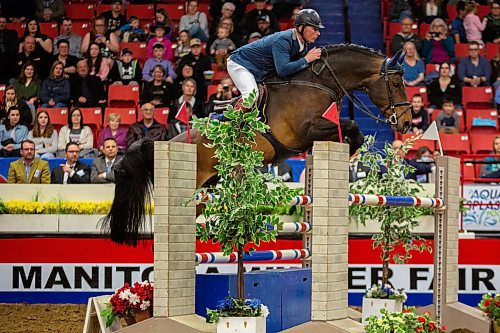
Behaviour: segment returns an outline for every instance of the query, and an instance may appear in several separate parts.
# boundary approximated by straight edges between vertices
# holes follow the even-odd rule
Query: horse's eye
[[[393,82],[393,86],[396,88],[402,87],[401,86],[401,82],[397,81],[395,82]]]

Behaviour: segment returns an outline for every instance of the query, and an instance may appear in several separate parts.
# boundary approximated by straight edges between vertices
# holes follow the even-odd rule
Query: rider
[[[257,82],[262,82],[272,72],[276,71],[279,77],[284,77],[289,76],[307,67],[312,62],[321,58],[321,49],[315,47],[307,51],[307,43],[314,43],[320,34],[320,29],[324,28],[319,14],[314,9],[303,9],[297,15],[295,22],[295,28],[275,33],[265,37],[253,43],[244,46],[238,49],[231,54],[227,62],[227,69],[234,83],[242,95],[243,100],[254,90],[258,93]],[[246,111],[245,107],[241,106],[242,111]]]

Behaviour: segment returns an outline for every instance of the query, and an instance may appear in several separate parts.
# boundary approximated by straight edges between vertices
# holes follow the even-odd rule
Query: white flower
[[[120,292],[119,297],[120,299],[125,300],[129,300],[131,293],[129,289],[127,289]]]
[[[142,302],[140,306],[140,309],[144,311],[145,310],[147,310],[150,306],[150,301],[146,301],[146,300]]]
[[[370,291],[369,291],[366,293],[366,297],[369,298],[373,297],[372,296],[372,292]]]
[[[268,307],[265,305],[261,304],[260,308],[261,310],[261,316],[265,318],[269,315],[270,312],[269,311]]]
[[[130,293],[129,300],[129,302],[133,305],[135,305],[139,303],[140,301],[140,297],[136,294]]]

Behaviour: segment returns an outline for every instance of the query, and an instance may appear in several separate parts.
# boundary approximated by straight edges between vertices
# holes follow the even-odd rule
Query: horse
[[[265,134],[257,133],[255,148],[263,152],[265,164],[280,161],[306,151],[312,146],[314,141],[339,141],[338,126],[321,116],[334,101],[340,106],[344,95],[358,104],[362,103],[351,92],[355,90],[365,91],[387,119],[377,118],[391,124],[393,129],[403,132],[409,129],[412,118],[402,79],[402,56],[399,52],[392,58],[387,58],[380,53],[365,47],[349,44],[323,46],[321,59],[316,61],[312,65],[289,78],[281,79],[274,75],[266,79],[265,83],[269,96],[263,116],[271,131]],[[122,160],[116,167],[115,175],[116,183],[114,200],[109,213],[102,221],[102,228],[109,233],[113,241],[120,244],[135,245],[140,237],[139,230],[144,225],[147,213],[145,203],[151,201],[153,186],[153,143],[149,140],[140,140],[129,147]],[[197,188],[201,186],[217,174],[215,167],[217,162],[213,157],[213,149],[209,149],[204,145],[210,142],[196,130],[191,130],[191,142],[197,145]],[[363,136],[355,122],[348,120],[341,120],[341,131],[350,145],[351,156],[363,143]],[[188,142],[187,131],[175,137],[171,141]],[[378,118],[370,113],[371,117]]]

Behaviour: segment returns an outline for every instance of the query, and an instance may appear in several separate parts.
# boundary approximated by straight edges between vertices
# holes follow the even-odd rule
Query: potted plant
[[[415,314],[415,307],[409,307],[401,312],[391,312],[385,309],[381,310],[382,317],[373,316],[369,317],[365,326],[365,331],[369,333],[427,333],[434,332],[438,333],[445,332],[446,328],[444,325],[440,327],[437,322],[431,319],[430,313],[426,312],[422,315]]]
[[[388,284],[384,285],[374,284],[371,288],[367,290],[363,299],[363,304],[362,323],[367,324],[367,318],[374,315],[378,317],[381,317],[380,309],[385,309],[390,312],[401,312],[403,308],[403,303],[407,300],[407,296],[403,289],[393,289],[391,285]]]
[[[373,248],[380,248],[382,264],[382,286],[389,285],[389,264],[391,260],[397,264],[402,264],[411,258],[411,251],[415,250],[432,252],[432,248],[417,235],[412,233],[412,229],[418,226],[418,218],[427,212],[420,208],[408,207],[370,206],[350,205],[349,211],[351,218],[365,225],[368,220],[380,222],[381,232],[372,236]],[[350,193],[361,194],[381,194],[397,196],[416,196],[423,188],[413,180],[405,179],[406,175],[415,169],[407,164],[402,156],[407,153],[413,143],[412,141],[408,141],[401,147],[401,151],[394,149],[387,143],[383,150],[383,154],[374,151],[373,147],[375,140],[373,136],[367,136],[359,154],[356,159],[370,170],[365,178],[350,184]],[[378,284],[378,280],[371,283]]]
[[[112,325],[116,318],[122,318],[126,321],[127,325],[131,325],[135,323],[152,317],[153,295],[154,285],[152,281],[135,282],[131,287],[127,282],[113,294],[110,298],[106,308],[101,312],[101,316],[106,317],[106,328]]]
[[[481,310],[491,319],[493,327],[493,331],[496,333],[500,333],[500,293],[494,294],[496,295],[490,294],[483,294],[481,301],[478,305]]]
[[[259,119],[259,112],[256,107],[245,113],[228,106],[224,114],[226,121],[193,118],[193,128],[199,129],[200,133],[213,142],[206,146],[214,149],[214,157],[218,159],[217,171],[223,182],[218,186],[213,186],[208,189],[200,189],[194,196],[211,191],[214,195],[212,199],[206,202],[204,213],[206,224],[198,226],[197,233],[201,241],[205,242],[212,239],[214,243],[218,242],[224,255],[236,252],[238,258],[237,279],[237,298],[232,300],[233,304],[238,305],[238,309],[249,306],[245,304],[243,253],[251,254],[255,250],[252,244],[258,245],[262,242],[275,241],[280,223],[278,215],[274,214],[267,215],[261,212],[261,206],[267,206],[273,209],[279,206],[289,205],[295,191],[287,187],[281,178],[270,174],[263,174],[256,170],[263,165],[263,152],[253,150],[256,133],[265,131],[268,127]],[[265,318],[250,311],[228,311],[217,310],[218,316],[209,315],[206,321],[217,322],[221,317],[234,316],[227,319],[235,324],[231,327],[238,327],[237,322],[241,321],[241,317],[252,316],[263,322],[265,332]],[[243,104],[248,107],[254,104],[256,94],[253,91]],[[256,326],[254,332],[259,332],[260,326]],[[266,186],[269,181],[273,186]],[[231,332],[241,332],[239,329]]]

